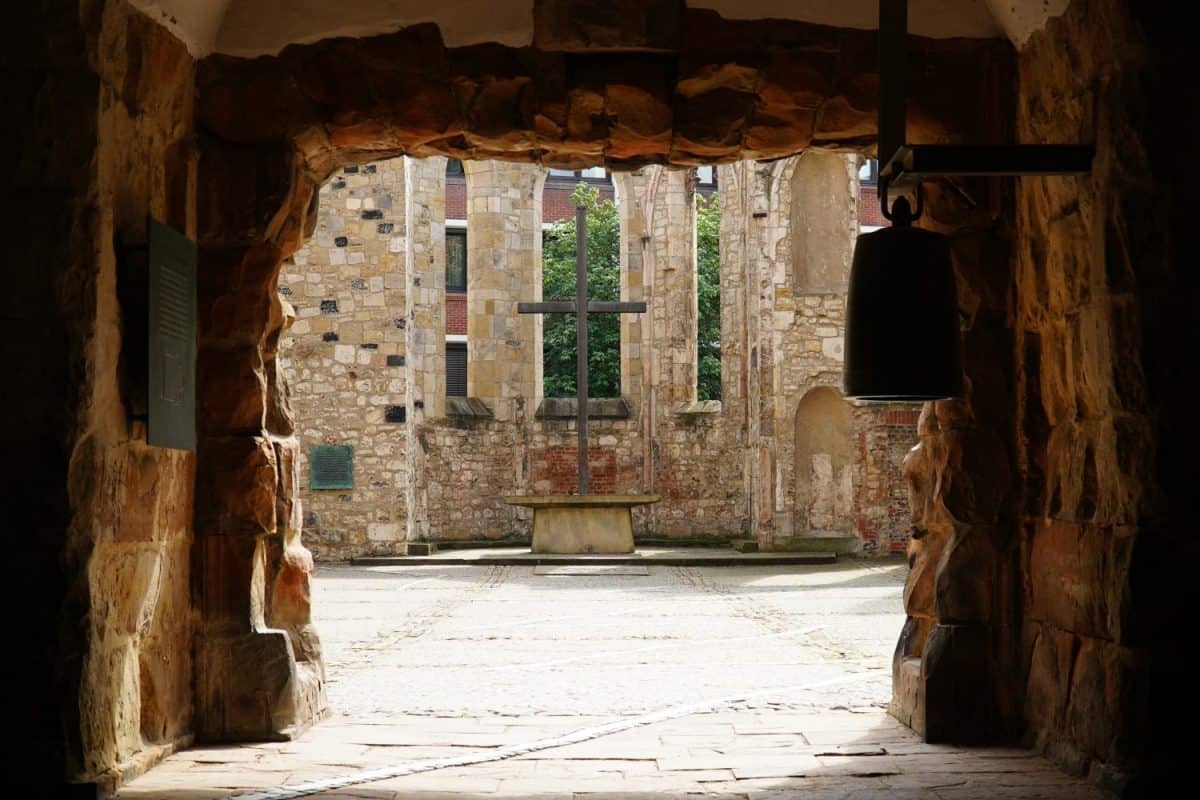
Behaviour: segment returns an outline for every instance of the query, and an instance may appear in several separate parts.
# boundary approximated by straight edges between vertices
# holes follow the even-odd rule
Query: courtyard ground
[[[314,609],[326,652],[330,718],[292,742],[197,748],[177,754],[121,790],[120,798],[424,798],[644,798],[695,795],[766,800],[1021,798],[1097,798],[1103,795],[1027,751],[926,745],[884,712],[890,693],[890,656],[903,620],[901,594],[906,568],[904,562],[844,560],[831,566],[649,567],[459,566],[320,567],[314,584]]]

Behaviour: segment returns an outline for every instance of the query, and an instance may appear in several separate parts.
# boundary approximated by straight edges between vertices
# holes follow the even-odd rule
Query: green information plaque
[[[312,445],[310,452],[310,485],[313,490],[346,489],[353,488],[353,447],[348,445]]]

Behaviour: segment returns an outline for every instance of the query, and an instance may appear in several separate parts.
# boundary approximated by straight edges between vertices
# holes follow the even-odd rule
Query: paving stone
[[[1095,800],[1103,795],[1024,750],[1008,748],[974,749],[925,744],[881,710],[888,700],[891,651],[903,618],[900,595],[904,573],[851,563],[836,566],[836,581],[814,567],[781,573],[776,568],[657,568],[635,582],[619,576],[579,576],[547,582],[527,567],[321,567],[313,587],[327,661],[332,716],[293,741],[201,748],[177,753],[120,791],[118,798],[204,798],[440,758],[494,755],[506,746],[542,742],[542,749],[519,756],[346,787],[314,796],[364,799],[535,798],[539,800],[702,796],[765,800],[861,800],[878,797],[905,800],[1009,800]],[[545,741],[672,707],[693,706],[691,713],[560,746]],[[735,697],[725,705],[695,708],[694,703]],[[849,682],[798,689],[827,679],[850,677]]]

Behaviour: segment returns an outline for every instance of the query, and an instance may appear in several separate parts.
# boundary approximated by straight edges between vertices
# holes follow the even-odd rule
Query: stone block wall
[[[322,211],[311,239],[282,269],[278,290],[295,310],[296,320],[281,338],[283,362],[302,441],[299,464],[307,545],[318,558],[350,549],[361,554],[392,554],[404,537],[405,443],[409,432],[395,411],[405,405],[405,235],[403,158],[342,169],[318,193]],[[312,445],[345,444],[354,448],[354,488],[342,490],[311,490],[310,457]]]
[[[10,711],[21,729],[10,752],[13,790],[23,795],[58,794],[60,783],[86,781],[108,786],[192,740],[195,730],[192,642],[195,629],[191,594],[196,454],[148,446],[146,362],[148,219],[152,216],[194,239],[197,231],[194,63],[183,44],[124,2],[38,9],[30,20],[12,22],[27,33],[9,44],[6,85],[23,126],[10,125],[7,207],[23,211],[5,216],[4,231],[15,243],[5,276],[14,298],[3,320],[6,374],[21,385],[7,394],[11,404],[0,417],[6,454],[13,461],[5,476],[14,548],[9,593],[32,626],[15,631]]]
[[[1181,655],[1161,646],[1175,625],[1186,627],[1182,589],[1194,558],[1184,557],[1183,546],[1196,553],[1195,528],[1180,527],[1179,520],[1196,517],[1189,488],[1170,510],[1177,524],[1169,525],[1167,485],[1185,464],[1163,458],[1159,448],[1175,446],[1176,437],[1159,435],[1169,423],[1169,398],[1185,390],[1177,375],[1163,368],[1167,354],[1180,347],[1165,323],[1173,284],[1191,265],[1172,260],[1169,209],[1194,187],[1178,179],[1175,196],[1149,183],[1170,161],[1171,146],[1142,129],[1149,113],[1174,113],[1173,75],[1150,58],[1151,44],[1142,38],[1154,28],[1132,6],[1110,0],[1077,0],[1068,13],[1031,39],[1020,58],[1017,132],[1022,141],[1095,141],[1096,156],[1090,176],[1069,180],[1023,179],[1017,192],[1016,317],[1017,406],[1021,414],[1016,460],[1025,488],[1017,539],[1023,570],[1019,653],[1027,668],[1022,709],[1026,738],[1070,769],[1113,787],[1146,793],[1146,786],[1125,786],[1128,776],[1157,761],[1161,778],[1176,768],[1163,728],[1180,713],[1169,676],[1186,674]],[[1088,58],[1068,68],[1060,53],[1086,53]],[[1191,458],[1196,439],[1182,448]]]
[[[540,224],[546,169],[491,161],[467,162],[465,187],[430,162],[399,159],[340,171],[322,188],[320,220],[313,237],[286,268],[279,289],[296,307],[297,320],[287,334],[289,380],[305,445],[338,442],[355,446],[356,484],[352,490],[308,489],[308,445],[300,449],[301,491],[310,545],[321,559],[400,551],[406,538],[522,540],[528,536],[529,512],[499,502],[505,494],[576,492],[575,421],[537,415],[541,400],[540,317],[516,314],[516,303],[541,298]],[[858,407],[839,399],[845,287],[857,221],[857,158],[814,153],[766,165],[744,162],[717,168],[721,203],[722,401],[696,403],[695,173],[654,166],[614,176],[621,221],[622,299],[649,301],[648,314],[622,316],[622,392],[629,418],[591,420],[593,491],[661,494],[664,502],[637,510],[636,531],[640,537],[756,538],[767,548],[818,529],[858,535],[864,555],[886,555],[902,549],[909,533],[900,464],[915,439],[915,417],[880,407]],[[476,405],[448,404],[440,413],[418,408],[406,391],[409,374],[444,381],[436,340],[448,334],[454,299],[462,301],[468,337],[468,393]],[[836,480],[826,474],[830,453],[806,451],[797,463],[797,429],[822,423],[804,418],[800,400],[813,390],[832,392],[844,418]],[[468,224],[468,293],[453,298],[441,292],[444,207],[460,193]],[[422,323],[399,315],[409,302],[404,285],[425,291]],[[428,355],[418,366],[406,344],[419,339]],[[386,422],[385,412],[402,405],[409,410],[404,422]],[[838,514],[822,513],[836,494]],[[414,210],[405,218],[399,196]],[[421,183],[404,175],[417,169]]]
[[[1066,768],[1126,797],[1154,797],[1170,791],[1186,746],[1170,731],[1181,715],[1191,663],[1176,642],[1192,603],[1184,599],[1196,553],[1194,492],[1182,466],[1195,447],[1194,370],[1178,368],[1181,309],[1195,303],[1184,290],[1191,268],[1174,260],[1169,245],[1195,224],[1178,199],[1193,188],[1168,165],[1193,161],[1182,153],[1196,122],[1176,121],[1175,80],[1160,54],[1194,61],[1194,55],[1155,48],[1148,36],[1168,41],[1187,36],[1155,11],[1112,0],[1079,0],[1030,39],[1019,55],[1014,138],[1022,142],[1094,143],[1096,152],[1090,175],[969,184],[957,197],[936,190],[930,198],[931,223],[950,234],[958,279],[969,387],[965,399],[928,404],[919,419],[920,445],[907,460],[915,527],[905,599],[909,619],[896,650],[893,711],[931,740],[1019,740],[1041,749]],[[1001,123],[1011,113],[997,94]]]

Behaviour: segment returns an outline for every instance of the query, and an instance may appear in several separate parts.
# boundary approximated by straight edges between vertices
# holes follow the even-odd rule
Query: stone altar
[[[631,509],[635,506],[657,503],[661,497],[652,494],[618,495],[585,494],[581,495],[543,495],[509,496],[503,498],[506,504],[532,508],[534,512],[531,552],[550,554],[617,554],[632,553],[634,549]]]

